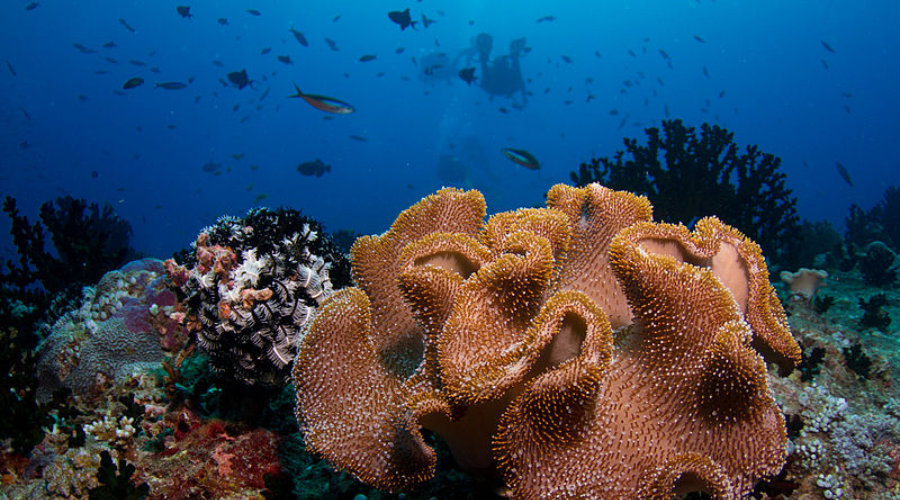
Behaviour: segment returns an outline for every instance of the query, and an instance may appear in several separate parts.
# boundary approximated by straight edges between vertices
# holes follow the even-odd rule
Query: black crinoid
[[[220,376],[248,386],[279,386],[288,379],[290,364],[295,354],[298,336],[317,306],[332,290],[350,284],[349,263],[323,231],[321,224],[290,209],[255,208],[242,218],[226,216],[219,218],[216,224],[203,229],[192,251],[180,253],[181,266],[171,263],[168,267],[173,286],[177,287],[185,304],[188,326],[195,331],[198,345],[209,354],[210,366]]]

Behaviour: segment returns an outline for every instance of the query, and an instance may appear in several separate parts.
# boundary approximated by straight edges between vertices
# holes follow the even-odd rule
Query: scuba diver
[[[509,54],[496,57],[492,60],[490,56],[493,44],[493,37],[486,33],[480,33],[474,40],[471,48],[462,52],[460,56],[466,56],[466,66],[470,63],[477,52],[481,70],[480,86],[488,93],[491,98],[498,95],[513,99],[513,107],[523,107],[527,102],[527,98],[519,61],[520,57],[524,50],[526,41],[525,37],[512,40],[510,44]],[[514,96],[517,92],[521,92],[521,103],[516,103]]]

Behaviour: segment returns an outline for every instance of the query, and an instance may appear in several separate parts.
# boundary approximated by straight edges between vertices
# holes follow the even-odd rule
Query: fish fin
[[[288,96],[289,97],[303,97],[303,93],[302,92],[294,81],[292,83],[296,91],[296,94]]]

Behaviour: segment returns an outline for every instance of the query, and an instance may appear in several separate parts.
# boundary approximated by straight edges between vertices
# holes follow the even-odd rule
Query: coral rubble
[[[293,369],[298,418],[308,448],[366,482],[388,490],[402,490],[433,476],[436,453],[423,441],[422,427],[442,436],[458,463],[471,470],[499,469],[515,497],[623,497],[666,498],[678,492],[703,491],[721,498],[737,498],[749,493],[758,479],[779,473],[786,454],[785,422],[769,391],[762,354],[786,370],[801,359],[800,348],[792,338],[758,246],[715,218],[699,220],[693,233],[682,226],[650,223],[651,207],[646,199],[593,184],[578,189],[560,185],[550,189],[546,209],[526,209],[494,215],[484,224],[485,204],[479,192],[444,189],[403,212],[385,235],[359,238],[351,252],[356,287],[340,290],[326,300],[304,330]]]

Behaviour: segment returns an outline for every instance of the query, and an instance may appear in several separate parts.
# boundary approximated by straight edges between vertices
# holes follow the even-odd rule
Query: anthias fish
[[[242,69],[241,71],[237,71],[228,73],[227,76],[228,80],[233,84],[239,89],[242,89],[247,86],[252,86],[253,81],[249,79],[246,69]]]
[[[122,89],[132,89],[138,87],[144,83],[144,79],[140,77],[134,77],[129,79],[123,84]]]
[[[836,169],[840,176],[850,187],[854,186],[852,179],[848,171],[842,163],[836,161]]]
[[[304,176],[311,176],[320,177],[331,170],[331,166],[326,164],[317,158],[317,160],[300,163],[297,167],[297,171]]]
[[[303,33],[293,28],[289,28],[290,31],[298,42],[299,43],[304,47],[308,47],[308,42],[306,38],[303,34]]]
[[[164,82],[155,84],[155,88],[162,88],[168,90],[177,90],[186,88],[187,84],[180,82],[176,82]]]
[[[459,77],[469,85],[470,85],[478,78],[474,76],[475,68],[473,67],[468,67],[470,68],[465,68],[459,71]]]
[[[193,17],[191,13],[190,12],[190,6],[176,6],[176,11],[180,14],[182,18],[186,18],[189,19]]]
[[[412,21],[410,15],[409,8],[402,11],[390,11],[388,14],[389,19],[400,26],[401,30],[402,31],[411,26],[415,29],[415,21]]]
[[[302,98],[313,107],[322,111],[337,114],[349,114],[355,111],[354,107],[348,103],[335,98],[321,95],[303,93],[295,83],[293,83],[296,93],[287,97],[294,98]]]
[[[540,164],[536,158],[529,152],[523,149],[507,148],[502,148],[501,151],[504,156],[513,162],[530,170],[536,170],[540,169]]]

